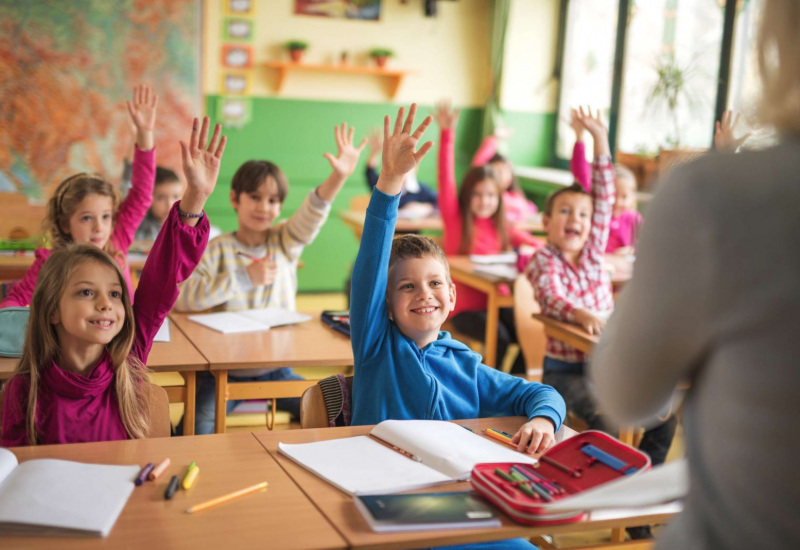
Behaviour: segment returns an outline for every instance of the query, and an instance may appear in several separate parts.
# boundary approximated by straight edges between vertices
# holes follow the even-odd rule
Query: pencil
[[[236,253],[241,256],[245,257],[256,263],[261,263],[265,261],[267,261],[271,258],[271,254],[268,254],[267,256],[259,258],[251,255],[240,250],[239,249]]]
[[[186,510],[186,513],[191,514],[205,510],[231,501],[244,496],[267,489],[268,483],[266,482],[262,482],[255,485],[236,491],[226,494],[191,507]]]

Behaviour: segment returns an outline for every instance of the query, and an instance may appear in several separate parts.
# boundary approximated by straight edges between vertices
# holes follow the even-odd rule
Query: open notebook
[[[13,534],[107,536],[111,530],[134,488],[134,480],[139,471],[139,466],[96,465],[53,459],[41,459],[26,461],[19,465],[14,453],[0,447],[0,533]]]
[[[237,333],[266,331],[273,327],[299,323],[311,320],[310,316],[292,311],[278,308],[262,308],[236,312],[223,312],[188,316],[188,319],[222,333]]]
[[[279,452],[316,474],[346,493],[360,495],[398,492],[449,483],[468,479],[475,464],[485,462],[537,462],[530,456],[516,451],[512,448],[481,437],[454,423],[431,420],[387,420],[376,425],[369,433],[406,452],[404,454],[387,446],[368,436],[362,436],[303,444],[279,444]],[[409,454],[419,460],[409,458]]]

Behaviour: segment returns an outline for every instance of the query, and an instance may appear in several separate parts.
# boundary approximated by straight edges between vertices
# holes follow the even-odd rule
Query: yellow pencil
[[[267,489],[268,483],[266,482],[262,482],[255,485],[239,490],[221,496],[193,506],[186,510],[186,513],[191,514],[205,510],[213,507],[259,491]]]

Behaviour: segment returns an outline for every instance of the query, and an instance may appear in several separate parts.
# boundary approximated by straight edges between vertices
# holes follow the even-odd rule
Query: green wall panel
[[[219,184],[206,206],[210,221],[224,231],[233,231],[237,225],[236,215],[229,203],[230,182],[235,171],[243,162],[253,159],[266,159],[276,163],[288,175],[289,193],[282,212],[283,219],[292,214],[306,195],[330,174],[330,165],[322,155],[326,152],[336,153],[333,127],[344,121],[356,127],[356,140],[360,141],[372,128],[380,128],[385,114],[395,115],[400,104],[331,102],[262,98],[252,98],[251,122],[240,129],[225,128],[228,142],[221,168]],[[300,291],[338,291],[343,289],[357,252],[358,243],[353,233],[341,222],[336,213],[346,209],[351,197],[368,192],[365,175],[366,149],[356,171],[347,182],[334,203],[333,212],[314,243],[306,248],[302,257],[305,267],[298,272]],[[555,115],[533,115],[525,113],[507,113],[507,122],[517,130],[511,145],[510,157],[514,162],[527,165],[548,165],[552,157],[551,138]],[[462,111],[456,143],[456,171],[459,179],[468,168],[473,153],[479,144],[483,109],[469,108]],[[419,173],[419,180],[436,187],[436,147],[423,160]],[[217,111],[218,96],[206,96],[206,111],[213,118]],[[424,137],[438,142],[437,128],[433,122]],[[420,112],[424,116],[432,109],[432,105],[420,105]]]

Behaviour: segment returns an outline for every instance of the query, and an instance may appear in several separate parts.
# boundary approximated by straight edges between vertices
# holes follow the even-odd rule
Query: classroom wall
[[[489,0],[462,0],[439,3],[437,18],[423,17],[422,0],[384,0],[380,22],[356,21],[293,15],[294,0],[262,0],[256,3],[256,31],[253,43],[256,63],[253,73],[250,122],[241,128],[226,128],[229,142],[221,170],[220,185],[207,205],[211,221],[226,231],[236,229],[236,219],[228,200],[229,182],[239,164],[253,158],[265,158],[275,162],[287,173],[291,189],[282,214],[287,217],[297,208],[303,197],[331,172],[322,152],[335,152],[333,125],[345,121],[355,126],[359,137],[380,124],[384,114],[396,112],[399,105],[417,101],[425,114],[440,97],[449,97],[463,109],[456,144],[457,175],[463,174],[481,138],[481,122],[489,84],[489,33],[493,2]],[[550,88],[540,89],[539,82],[552,71],[556,32],[551,20],[557,18],[558,0],[527,0],[514,2],[508,37],[509,50],[505,67],[506,81],[502,101],[507,123],[517,130],[508,152],[514,163],[545,166],[551,162],[555,105]],[[300,291],[337,291],[342,289],[357,251],[357,240],[336,215],[355,195],[368,192],[363,175],[366,154],[334,204],[334,211],[316,241],[303,252],[305,267],[298,272]],[[381,45],[396,51],[389,67],[415,71],[403,83],[395,99],[387,97],[388,84],[377,76],[334,73],[291,72],[281,92],[275,92],[275,70],[262,66],[265,61],[286,59],[282,44],[291,39],[301,39],[311,43],[304,60],[309,63],[334,63],[345,49],[351,64],[367,64],[366,51]],[[214,119],[220,96],[222,25],[225,13],[223,0],[205,0],[203,86],[207,113]],[[420,180],[435,186],[435,148],[420,167]],[[430,128],[427,138],[436,140],[435,127]]]

